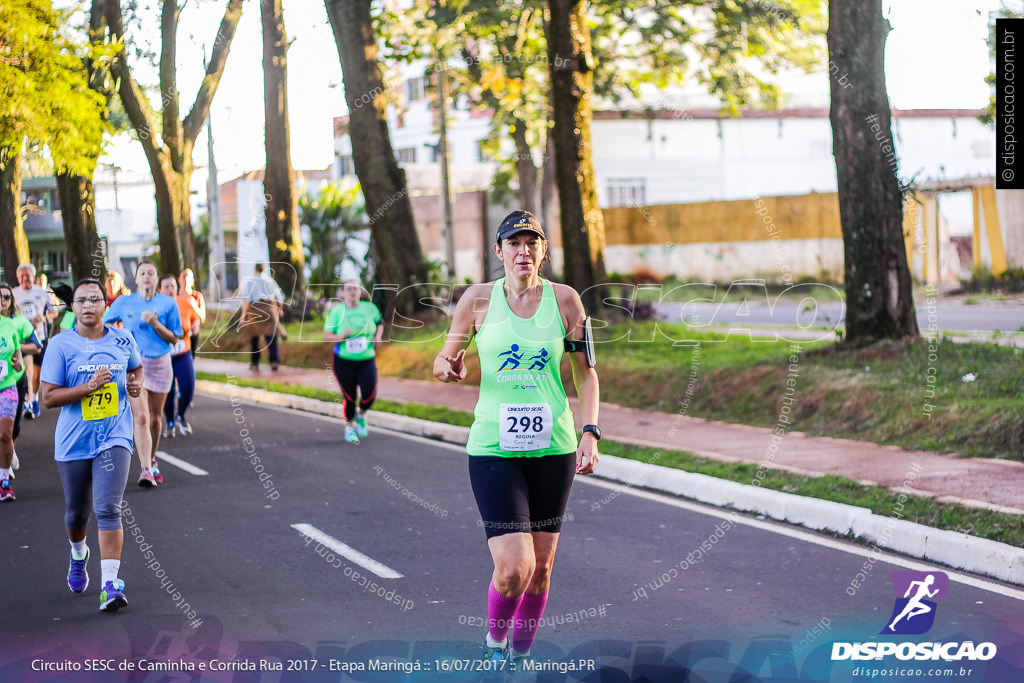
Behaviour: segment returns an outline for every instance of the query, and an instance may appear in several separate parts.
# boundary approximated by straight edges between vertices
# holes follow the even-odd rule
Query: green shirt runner
[[[17,343],[19,346],[28,342],[32,337],[35,331],[31,322],[25,317],[21,315],[17,315],[8,319],[14,324],[17,331]],[[15,372],[12,370],[15,384],[17,383],[25,373],[25,366],[27,362],[31,362],[31,358],[23,358],[23,366],[21,371]]]
[[[578,446],[573,417],[560,376],[560,363],[563,355],[565,332],[553,287],[544,279],[542,297],[536,313],[529,319],[521,318],[512,312],[504,294],[504,277],[494,283],[485,320],[475,337],[481,365],[480,393],[467,446],[468,455],[515,457],[534,457],[575,452]]]
[[[350,308],[342,303],[331,309],[324,325],[324,331],[340,335],[348,328],[351,332],[351,336],[345,340],[336,343],[334,351],[337,356],[344,360],[361,361],[375,358],[373,340],[377,327],[382,322],[382,316],[379,310],[373,303],[361,300],[355,308]]]
[[[0,315],[0,390],[8,389],[17,383],[20,373],[15,373],[12,360],[15,355],[20,344],[21,333],[18,326],[13,319]]]

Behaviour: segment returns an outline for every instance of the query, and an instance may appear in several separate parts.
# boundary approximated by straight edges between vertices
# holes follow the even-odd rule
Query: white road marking
[[[367,556],[309,524],[299,523],[290,526],[305,536],[314,540],[378,576],[385,579],[394,579],[405,578],[402,574]]]
[[[158,463],[166,462],[188,473],[198,476],[205,476],[209,474],[207,471],[169,454],[159,449],[157,452]]]
[[[622,484],[579,477],[575,481],[581,481],[601,488],[618,490],[622,493],[665,504],[674,507],[722,519],[726,519],[740,524],[866,558],[876,557],[880,561],[916,571],[936,571],[938,565],[929,565],[922,562],[886,553],[873,553],[869,548],[824,537],[811,532],[775,523],[745,517],[742,511],[728,511],[682,500],[663,494],[636,489]],[[1014,599],[1024,601],[1024,591],[1018,590],[954,571],[943,566],[940,570],[953,581]],[[729,517],[736,512],[736,517]]]
[[[850,542],[839,541],[793,527],[785,526],[784,522],[769,522],[743,517],[748,513],[740,512],[738,523],[765,531],[797,539],[857,556],[869,558],[874,556],[869,548]],[[616,482],[607,481],[587,476],[577,476],[574,481],[612,490],[620,490],[624,493],[693,512],[723,519],[730,519],[731,510],[724,510],[674,497],[668,494],[645,491]],[[969,575],[956,572],[942,565],[932,565],[883,552],[877,559],[893,565],[917,571],[934,571],[938,566],[952,581],[1014,599],[1024,601],[1024,591],[1018,590]],[[443,450],[455,451],[465,455],[465,447],[416,436],[381,427],[374,428],[397,437],[430,445]],[[335,422],[345,422],[338,418],[310,413],[296,409],[264,405],[252,401],[254,406]],[[203,394],[210,397],[222,398],[211,394]]]

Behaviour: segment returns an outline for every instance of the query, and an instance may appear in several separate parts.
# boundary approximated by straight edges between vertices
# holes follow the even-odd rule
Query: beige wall
[[[824,270],[833,278],[842,276],[843,252],[837,193],[796,196],[767,197],[746,200],[613,208],[604,210],[607,243],[605,258],[607,272],[629,273],[645,270],[659,276],[673,275],[677,277],[709,281],[722,281],[748,277],[762,277],[769,280],[796,281],[800,276],[821,277]]]

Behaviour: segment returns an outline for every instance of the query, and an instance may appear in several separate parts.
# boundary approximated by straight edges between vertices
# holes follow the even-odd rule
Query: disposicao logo
[[[942,572],[897,571],[890,574],[895,589],[895,602],[888,624],[880,633],[885,634],[915,635],[924,634],[933,626],[937,609],[937,600],[945,600],[949,582],[948,576]]]
[[[945,600],[950,578],[945,573],[937,571],[898,571],[891,574],[895,595],[892,613],[880,635],[920,635],[930,630],[934,623],[937,611],[937,601]],[[832,661],[847,660],[879,660],[890,655],[900,660],[986,661],[995,657],[997,649],[994,643],[988,642],[976,644],[972,641],[953,642],[854,642],[834,642],[831,654]]]

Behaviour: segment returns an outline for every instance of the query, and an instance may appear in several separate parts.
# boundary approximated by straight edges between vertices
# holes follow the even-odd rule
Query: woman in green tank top
[[[470,286],[458,303],[446,341],[433,366],[434,377],[443,382],[458,382],[466,378],[465,353],[470,340],[476,339],[481,365],[480,393],[467,446],[470,477],[494,565],[488,596],[488,628],[482,656],[491,661],[510,658],[513,666],[528,656],[546,603],[553,561],[573,474],[592,474],[597,463],[599,385],[596,371],[583,350],[568,352],[581,407],[583,434],[579,440],[558,369],[568,341],[583,341],[587,318],[579,295],[571,287],[541,279],[540,270],[549,246],[539,221],[527,211],[515,211],[504,219],[497,233],[494,251],[503,264],[505,276],[495,282]]]

